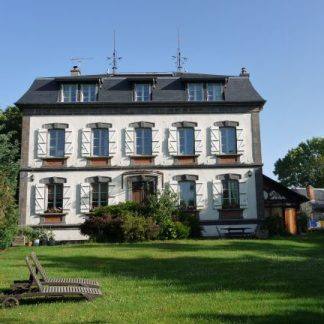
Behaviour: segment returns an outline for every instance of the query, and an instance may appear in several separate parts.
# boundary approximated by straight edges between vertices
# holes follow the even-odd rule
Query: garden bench
[[[228,237],[244,237],[251,236],[251,233],[247,232],[251,229],[250,228],[244,227],[228,227],[223,229],[225,232],[226,230],[225,236]]]

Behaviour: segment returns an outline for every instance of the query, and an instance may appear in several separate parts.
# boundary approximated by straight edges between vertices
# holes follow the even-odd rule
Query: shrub
[[[140,204],[136,202],[132,201],[127,201],[114,205],[106,206],[95,208],[92,213],[95,216],[100,216],[111,215],[115,217],[119,217],[129,213],[134,214],[138,214],[142,215],[145,208]]]
[[[273,215],[266,217],[264,220],[264,225],[263,223],[264,228],[268,230],[270,235],[282,235],[286,234],[284,223],[282,217],[281,217],[278,215]]]
[[[160,227],[155,221],[152,217],[149,217],[146,219],[147,223],[146,229],[145,236],[147,240],[154,240],[158,238],[160,231]]]
[[[145,235],[146,233],[147,222],[145,218],[143,217],[138,217],[130,215],[125,215],[121,224],[121,228],[123,236],[123,241],[129,242],[144,241],[146,237]]]
[[[189,237],[193,238],[197,238],[201,236],[201,226],[199,220],[199,219],[194,213],[190,213],[183,211],[180,210],[175,216],[175,219],[179,221],[184,224],[190,228],[190,232]]]
[[[179,239],[185,239],[189,237],[190,233],[190,227],[178,221],[176,221],[175,223],[174,221],[174,226],[176,234],[176,238]]]
[[[308,229],[308,223],[309,219],[306,213],[302,212],[301,212],[297,214],[297,224],[298,232],[301,233],[306,233]]]
[[[37,229],[33,229],[32,227],[26,226],[24,227],[20,227],[18,230],[18,235],[24,235],[27,239],[29,242],[33,242],[36,238],[37,239],[41,237],[41,231]]]

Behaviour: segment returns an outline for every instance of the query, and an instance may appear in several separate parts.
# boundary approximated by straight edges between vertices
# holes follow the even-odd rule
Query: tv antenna
[[[180,31],[178,27],[177,34],[177,41],[178,43],[177,52],[176,56],[172,56],[173,59],[175,63],[177,71],[180,72],[181,72],[184,70],[184,66],[185,62],[189,59],[186,57],[182,56],[181,48],[180,43]]]
[[[78,67],[81,67],[82,63],[87,60],[91,60],[94,58],[92,57],[73,57],[69,59],[71,60],[71,61],[76,63]]]
[[[115,33],[115,29],[113,32],[113,52],[111,57],[107,57],[107,58],[110,62],[110,64],[109,64],[112,68],[112,74],[115,74],[118,68],[118,60],[119,62],[122,58],[123,57],[118,57],[116,49],[116,44]]]

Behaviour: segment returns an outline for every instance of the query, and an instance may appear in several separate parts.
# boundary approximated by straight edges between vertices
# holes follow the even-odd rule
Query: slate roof
[[[47,77],[39,78],[35,79],[28,91],[15,103],[19,106],[34,104],[54,104],[58,103],[60,84],[66,82],[76,83],[79,82],[100,82],[101,85],[99,90],[97,103],[122,102],[133,102],[133,84],[137,81],[145,81],[156,80],[156,86],[153,91],[152,98],[152,102],[187,102],[186,87],[186,82],[222,82],[225,84],[224,95],[224,102],[239,103],[257,103],[263,105],[265,101],[254,88],[247,76],[239,76],[219,75],[196,73],[185,73],[173,72],[167,73],[150,72],[146,73],[119,73],[114,75],[110,74],[87,75],[75,76]]]

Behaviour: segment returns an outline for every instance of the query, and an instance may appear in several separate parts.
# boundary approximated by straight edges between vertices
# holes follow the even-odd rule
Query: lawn
[[[14,309],[0,309],[0,323],[40,323],[44,322],[75,323],[196,323],[202,322],[237,323],[305,323],[324,321],[324,234],[311,234],[302,237],[268,240],[194,240],[129,244],[89,244],[34,248],[50,276],[83,277],[100,280],[104,297],[88,302],[82,301],[36,303],[26,303]],[[7,288],[14,279],[25,279],[28,274],[23,258],[33,248],[18,247],[0,252],[0,289]]]

